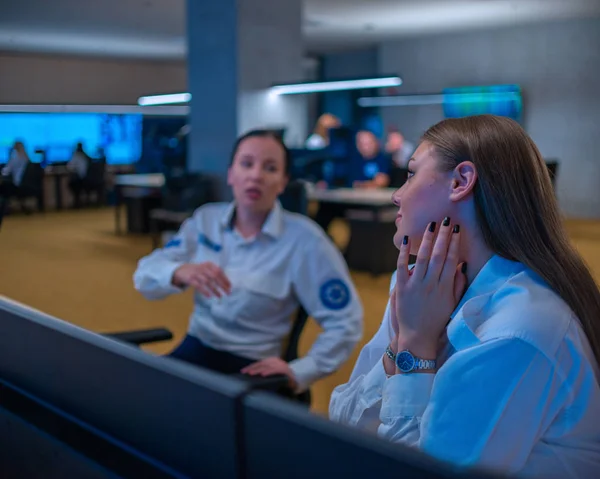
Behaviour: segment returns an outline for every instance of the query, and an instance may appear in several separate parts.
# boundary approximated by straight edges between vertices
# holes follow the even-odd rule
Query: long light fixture
[[[184,116],[189,114],[190,106],[184,105],[149,106],[127,105],[22,105],[0,104],[0,113],[93,113],[116,114],[130,114],[153,115],[178,116]]]
[[[396,87],[402,85],[402,79],[396,75],[390,77],[370,78],[364,79],[342,80],[318,82],[312,82],[292,84],[275,85],[271,87],[270,92],[277,95],[302,94],[322,92],[339,91],[374,88]]]
[[[504,92],[465,93],[427,94],[391,96],[367,97],[362,97],[357,100],[358,105],[362,107],[380,107],[429,105],[446,104],[467,102],[496,101],[506,101],[519,99],[519,93],[507,91]]]
[[[192,96],[190,93],[177,93],[175,94],[168,94],[148,96],[143,96],[138,99],[138,105],[142,106],[161,105],[171,104],[186,103],[190,101]]]

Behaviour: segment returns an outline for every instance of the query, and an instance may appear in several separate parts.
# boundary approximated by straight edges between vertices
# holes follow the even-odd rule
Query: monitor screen
[[[45,150],[47,163],[65,162],[69,160],[77,143],[81,141],[87,154],[94,158],[104,154],[108,164],[130,164],[138,161],[141,154],[142,114],[70,113],[1,113],[0,118],[0,163],[7,163],[14,141],[22,141],[31,160],[37,162],[40,156],[35,150]]]
[[[492,114],[502,116],[506,116],[518,121],[520,120],[522,111],[522,101],[521,88],[517,85],[495,85],[493,86],[447,88],[443,90],[443,104],[444,114],[446,118],[453,118],[484,114]]]

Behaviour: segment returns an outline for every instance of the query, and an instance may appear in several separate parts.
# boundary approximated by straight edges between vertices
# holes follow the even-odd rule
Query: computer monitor
[[[468,471],[442,463],[414,449],[382,440],[375,435],[337,424],[309,412],[302,407],[265,393],[258,392],[248,395],[244,400],[243,412],[244,424],[244,445],[247,479],[259,479],[269,477],[284,477],[288,479],[329,479],[333,477],[346,478],[384,478],[388,477],[430,479],[490,479],[495,476],[482,472]]]
[[[0,394],[0,417],[10,418],[12,431],[18,431],[19,442],[12,446],[12,454],[26,454],[22,450],[32,438],[32,427],[38,431],[35,442],[46,446],[29,452],[30,469],[39,471],[38,476],[25,474],[17,477],[46,477],[44,468],[52,461],[51,451],[59,451],[66,469],[94,465],[96,470],[121,477],[208,477],[233,478],[239,476],[238,407],[241,396],[247,392],[247,386],[242,382],[170,359],[155,356],[133,347],[80,328],[0,296],[0,379],[3,389],[13,394]],[[29,398],[31,407],[16,407],[12,398]],[[4,426],[0,432],[4,444],[11,440]],[[42,421],[44,408],[56,414]],[[140,469],[137,475],[130,475],[136,464]],[[88,477],[67,474],[62,476],[55,477]]]

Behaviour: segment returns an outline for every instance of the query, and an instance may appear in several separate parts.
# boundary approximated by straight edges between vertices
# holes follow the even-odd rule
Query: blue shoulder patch
[[[331,279],[323,284],[320,289],[320,299],[324,306],[332,310],[339,310],[345,308],[350,303],[351,297],[350,291],[347,285],[341,279]]]
[[[171,248],[180,246],[182,242],[180,239],[174,239],[176,238],[172,239],[168,242],[165,244],[164,248]]]
[[[222,249],[221,245],[219,245],[210,240],[207,236],[202,233],[200,233],[198,237],[198,239],[199,243],[213,250],[213,251],[218,252]]]

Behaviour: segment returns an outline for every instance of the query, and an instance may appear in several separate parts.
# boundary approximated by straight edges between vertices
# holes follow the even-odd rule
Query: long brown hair
[[[588,268],[570,242],[560,214],[547,166],[535,144],[518,123],[508,118],[489,115],[482,115],[442,121],[430,128],[423,136],[423,140],[432,144],[440,158],[443,171],[450,171],[463,161],[471,161],[476,167],[478,178],[474,188],[474,201],[480,227],[488,247],[501,256],[522,263],[539,275],[567,304],[579,319],[597,360],[600,364],[600,292]]]

